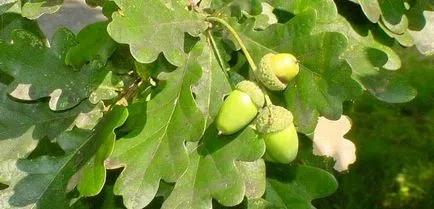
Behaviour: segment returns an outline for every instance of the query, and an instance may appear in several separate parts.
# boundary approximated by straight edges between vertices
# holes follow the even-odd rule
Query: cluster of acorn
[[[217,127],[221,134],[228,135],[235,133],[239,131],[249,124],[256,118],[254,122],[256,129],[262,136],[265,142],[267,150],[264,157],[267,160],[272,162],[287,163],[293,161],[296,157],[298,149],[298,139],[297,132],[293,123],[293,116],[291,112],[282,107],[268,104],[264,107],[265,101],[265,97],[264,93],[256,83],[249,81],[243,81],[238,83],[235,90],[233,90],[225,100],[218,114],[216,122]],[[268,89],[274,91],[280,91],[285,89],[289,81],[293,79],[299,72],[299,67],[297,59],[291,54],[287,53],[280,53],[278,54],[267,54],[261,60],[259,68],[255,73],[256,78]]]

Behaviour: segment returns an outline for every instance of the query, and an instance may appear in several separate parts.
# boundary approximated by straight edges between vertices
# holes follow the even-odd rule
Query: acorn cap
[[[287,84],[282,82],[274,73],[272,69],[271,71],[272,66],[271,65],[273,56],[276,54],[270,53],[262,57],[258,68],[256,74],[257,79],[260,80],[263,85],[269,89],[275,91],[280,91],[285,89],[287,85]]]
[[[269,133],[277,132],[282,130],[290,126],[293,122],[293,116],[291,112],[284,108],[279,106],[271,105],[269,106],[263,107],[259,113],[255,122],[257,131],[264,134]]]
[[[248,94],[251,99],[255,105],[259,108],[263,107],[265,102],[264,94],[260,88],[256,83],[249,81],[245,81],[247,80],[239,82],[236,86],[236,89],[245,93]]]

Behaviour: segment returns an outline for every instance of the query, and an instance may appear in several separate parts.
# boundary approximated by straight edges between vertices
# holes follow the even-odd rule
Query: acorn
[[[298,137],[296,129],[293,122],[293,116],[291,112],[284,108],[279,106],[271,105],[263,108],[260,112],[255,122],[257,131],[260,133],[265,142],[266,146],[266,150],[265,159],[272,162],[286,163],[290,163],[296,158],[298,150]]]
[[[266,87],[270,90],[275,91],[279,91],[284,90],[289,82],[290,81],[295,78],[299,71],[299,66],[298,61],[295,56],[289,53],[280,53],[276,54],[270,53],[262,57],[256,75],[257,79]]]
[[[250,81],[242,81],[236,85],[236,89],[231,92],[224,102],[218,113],[216,121],[216,125],[218,129],[220,134],[229,135],[237,132],[249,124],[257,115],[259,110],[264,106],[265,100],[264,95],[262,91],[259,86],[255,83]]]

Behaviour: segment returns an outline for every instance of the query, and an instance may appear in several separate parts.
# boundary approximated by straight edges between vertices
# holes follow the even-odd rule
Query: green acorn
[[[265,102],[264,95],[261,89],[254,83],[250,81],[241,81],[225,100],[218,114],[216,121],[216,125],[220,133],[220,134],[229,135],[239,131],[250,123],[256,116],[258,112],[263,106]]]
[[[260,132],[265,142],[267,151],[266,152],[265,159],[272,162],[287,163],[292,162],[296,158],[298,150],[298,139],[297,132],[294,125],[293,121],[293,117],[292,113],[284,108],[279,106],[272,105],[263,108],[260,112],[255,122],[257,131]]]
[[[299,71],[299,65],[296,57],[291,54],[287,53],[282,53],[276,54],[270,53],[263,56],[261,60],[256,75],[257,79],[261,81],[264,86],[271,90],[276,91],[280,91],[285,89],[289,81],[296,77]]]

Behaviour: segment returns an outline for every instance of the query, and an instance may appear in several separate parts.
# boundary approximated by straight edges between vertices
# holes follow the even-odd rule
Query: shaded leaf
[[[101,80],[95,83],[96,89],[90,94],[89,101],[94,104],[95,104],[102,101],[114,99],[118,97],[119,93],[124,86],[124,82],[123,81],[119,76],[115,75],[114,75],[112,71],[100,71],[101,73],[102,74],[96,77],[103,78],[102,82]]]
[[[271,5],[276,8],[285,10],[290,12],[294,14],[299,14],[310,8],[316,10],[317,16],[316,22],[320,23],[332,21],[334,20],[337,12],[337,9],[333,1],[334,0],[294,0],[290,1],[284,0],[264,0]]]
[[[261,1],[259,0],[202,0],[201,4],[199,5],[203,8],[208,8],[206,9],[216,10],[217,13],[226,13],[232,15],[232,16],[241,17],[242,13],[245,12],[255,16],[260,14],[262,12],[262,8]]]
[[[204,136],[201,142],[197,148],[192,150],[190,154],[190,161],[188,169],[178,180],[173,191],[164,203],[162,208],[179,209],[177,208],[188,209],[198,208],[208,209],[212,209],[212,198],[216,199],[219,203],[228,206],[235,206],[242,202],[245,195],[252,195],[252,197],[261,197],[265,188],[262,186],[265,175],[265,170],[264,163],[244,164],[235,162],[240,161],[253,161],[261,157],[265,151],[265,145],[263,141],[251,128],[247,128],[239,134],[227,136],[219,136],[216,126],[210,126]],[[244,171],[252,171],[248,174]]]
[[[58,143],[66,153],[64,156],[57,157],[51,156],[42,156],[35,159],[25,159],[7,163],[10,165],[8,170],[0,170],[0,173],[15,171],[20,178],[16,178],[10,179],[6,182],[10,187],[0,191],[0,204],[4,209],[21,208],[35,208],[40,209],[69,208],[69,201],[66,195],[66,187],[70,178],[93,156],[105,141],[112,133],[113,129],[121,125],[125,119],[125,109],[115,109],[108,114],[98,125],[93,132],[77,129],[62,134],[58,139]],[[0,164],[0,168],[4,169],[3,160]]]
[[[77,186],[78,190],[82,196],[93,196],[98,194],[102,189],[105,183],[106,179],[106,170],[104,166],[104,162],[109,156],[113,151],[116,135],[115,137],[114,129],[118,127],[125,122],[128,116],[128,112],[122,107],[117,106],[112,110],[120,122],[115,126],[113,126],[111,130],[106,129],[106,132],[104,136],[103,142],[93,158],[86,166],[83,170],[78,184]]]
[[[372,1],[368,0],[359,0],[354,3],[358,3],[369,20],[374,23],[379,23],[382,29],[391,37],[396,39],[400,43],[405,46],[411,46],[415,44],[420,52],[426,55],[434,54],[434,46],[428,43],[433,43],[434,31],[432,28],[434,21],[432,17],[432,6],[429,0],[418,0],[412,1],[396,0],[392,1],[388,0],[376,0]]]
[[[35,148],[38,143],[38,141],[46,137],[53,139],[60,135],[64,131],[73,126],[80,115],[85,116],[90,111],[92,111],[92,106],[89,104],[84,102],[73,109],[63,112],[54,112],[49,109],[47,103],[43,102],[33,103],[21,103],[11,100],[6,94],[4,85],[0,83],[0,91],[1,95],[0,100],[0,160],[24,158]],[[93,122],[93,120],[89,120],[87,121],[82,121],[81,124]]]
[[[397,54],[387,46],[379,44],[368,29],[368,36],[362,36],[352,29],[352,27],[348,21],[340,16],[332,23],[318,26],[319,31],[345,31],[345,34],[349,40],[349,45],[347,49],[343,54],[343,58],[350,64],[353,71],[353,76],[362,83],[363,86],[379,99],[384,101],[397,103],[411,101],[416,95],[416,91],[401,77],[395,73],[386,71],[381,68],[385,68],[391,70],[395,70],[401,67],[401,62]],[[363,26],[359,25],[359,30],[367,30],[367,28],[363,28]]]
[[[272,4],[272,6],[283,9],[295,14],[308,10],[309,8],[313,8],[318,12],[317,22],[314,29],[314,33],[329,32],[335,32],[343,34],[347,40],[348,45],[341,56],[350,65],[353,72],[352,77],[356,79],[361,85],[379,99],[388,102],[404,102],[412,100],[416,94],[415,89],[410,86],[403,77],[401,77],[396,73],[386,71],[383,69],[396,70],[401,67],[401,61],[396,53],[388,46],[381,44],[380,40],[385,38],[379,34],[369,25],[353,25],[346,19],[337,13],[336,6],[332,0],[322,1],[318,1],[298,0],[300,7],[294,7],[288,6],[282,2],[276,0],[276,5]],[[326,16],[326,19],[318,18],[321,16]]]
[[[267,165],[267,187],[264,199],[279,208],[286,208],[309,209],[315,208],[310,201],[328,196],[334,193],[337,189],[338,185],[336,180],[333,175],[321,169],[307,166],[284,166],[275,164]]]
[[[52,44],[56,46],[51,49],[46,47],[39,39],[32,34],[22,30],[18,30],[13,33],[13,43],[0,42],[0,68],[15,79],[9,86],[8,91],[12,97],[22,100],[33,101],[45,97],[50,97],[49,107],[53,110],[64,110],[73,107],[89,95],[92,89],[91,82],[92,77],[91,74],[102,67],[101,63],[97,61],[93,61],[78,71],[64,64],[62,57],[62,53],[54,50],[59,49],[65,50],[64,45],[71,46],[70,42],[74,40],[73,38],[53,39],[55,41],[61,41],[61,43],[53,42]],[[68,37],[73,37],[72,33],[66,30],[60,30],[59,33],[71,34]]]
[[[112,54],[115,50],[117,46],[116,44],[107,33],[107,22],[98,22],[87,26],[80,31],[76,37],[78,44],[70,49],[67,54],[65,60],[66,64],[71,65],[76,65],[80,66],[94,59],[99,59],[105,62]]]
[[[21,15],[13,13],[6,13],[1,15],[0,16],[0,40],[6,41],[7,42],[11,40],[12,38],[12,31],[16,30],[17,29],[23,29],[27,31],[31,32],[42,40],[46,39],[45,38],[45,37],[38,25],[36,21],[27,19],[22,17]]]
[[[422,13],[425,18],[426,22],[426,23],[424,28],[420,30],[409,30],[409,34],[413,39],[417,48],[422,54],[427,55],[433,55],[434,53],[434,12],[432,11],[426,11]]]
[[[261,14],[255,17],[255,29],[263,30],[267,28],[269,26],[278,22],[276,15],[273,12],[274,8],[268,4],[266,3],[262,3],[262,10]]]
[[[109,2],[105,0],[86,0],[86,4],[88,4],[90,6],[95,7],[99,6],[103,6],[105,2]]]

